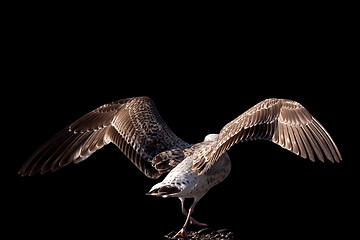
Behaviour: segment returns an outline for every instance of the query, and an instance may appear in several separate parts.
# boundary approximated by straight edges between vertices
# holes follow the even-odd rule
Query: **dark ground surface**
[[[235,233],[228,229],[224,229],[214,230],[210,228],[204,228],[198,231],[188,231],[187,233],[187,237],[179,236],[175,236],[177,232],[175,231],[170,232],[170,233],[165,235],[164,238],[167,239],[184,239],[205,240],[230,240],[235,239]]]

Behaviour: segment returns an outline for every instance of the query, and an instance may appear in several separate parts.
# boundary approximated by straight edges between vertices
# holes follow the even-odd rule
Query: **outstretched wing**
[[[42,174],[50,170],[54,171],[72,162],[78,163],[86,159],[94,152],[112,141],[145,175],[151,178],[158,178],[164,170],[160,172],[153,166],[152,161],[157,154],[167,150],[176,149],[182,149],[189,146],[188,144],[175,135],[161,118],[152,100],[147,97],[138,97],[119,100],[102,106],[88,113],[60,132],[39,148],[28,160],[18,172],[23,176],[28,175],[32,175],[38,172]]]
[[[223,127],[213,148],[204,156],[202,160],[194,164],[194,168],[198,168],[202,173],[206,172],[220,156],[232,146],[240,141],[263,139],[269,140],[294,153],[304,158],[309,158],[315,162],[315,155],[322,161],[324,161],[324,156],[332,162],[339,162],[342,158],[333,140],[325,129],[302,105],[294,101],[282,99],[267,99],[257,104]]]

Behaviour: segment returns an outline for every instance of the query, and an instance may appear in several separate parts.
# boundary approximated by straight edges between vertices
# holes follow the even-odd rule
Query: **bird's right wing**
[[[321,124],[300,104],[294,101],[283,99],[266,99],[251,108],[223,127],[216,142],[211,150],[205,154],[203,158],[195,163],[193,167],[198,169],[201,174],[207,171],[222,154],[232,146],[240,141],[263,139],[269,140],[294,153],[304,158],[308,157],[315,162],[315,155],[322,161],[324,161],[324,156],[332,162],[338,162],[342,159],[339,151],[329,134]]]

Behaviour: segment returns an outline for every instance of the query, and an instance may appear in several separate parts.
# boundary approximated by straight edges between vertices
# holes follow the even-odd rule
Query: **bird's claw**
[[[175,236],[175,237],[178,236],[187,237],[187,234],[185,229],[183,227]]]
[[[208,224],[199,222],[194,219],[191,217],[190,220],[190,224],[194,224],[200,226],[208,226]]]

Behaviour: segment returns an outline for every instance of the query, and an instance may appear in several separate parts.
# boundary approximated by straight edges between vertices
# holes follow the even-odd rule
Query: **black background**
[[[12,93],[5,101],[7,117],[5,126],[10,144],[4,150],[3,160],[11,165],[3,169],[4,183],[4,197],[7,201],[3,206],[6,222],[3,228],[16,236],[36,236],[40,238],[61,237],[122,237],[130,234],[156,239],[173,230],[179,230],[185,221],[178,199],[162,199],[144,195],[159,180],[150,180],[140,173],[114,145],[108,145],[80,164],[72,164],[54,173],[21,178],[16,173],[29,156],[45,141],[81,116],[103,104],[123,98],[146,95],[153,99],[163,119],[178,136],[190,143],[200,142],[208,133],[218,133],[224,125],[261,100],[272,97],[292,99],[301,103],[319,120],[332,136],[345,160],[338,164],[315,162],[303,159],[269,142],[261,141],[240,143],[228,151],[233,165],[231,174],[224,182],[210,190],[197,206],[193,217],[215,229],[228,228],[234,231],[238,237],[251,236],[291,237],[296,236],[320,236],[346,233],[354,227],[348,219],[355,217],[355,199],[359,178],[356,174],[355,158],[350,156],[347,135],[357,127],[349,121],[351,111],[346,105],[353,101],[352,71],[354,64],[351,60],[353,35],[348,23],[352,19],[335,6],[330,9],[312,8],[298,12],[291,8],[286,11],[269,12],[255,8],[227,14],[227,10],[209,11],[199,8],[197,12],[149,12],[144,8],[121,9],[120,13],[83,8],[74,10],[53,8],[28,12],[25,6],[19,14],[8,21],[14,23],[9,35],[8,80],[11,84],[3,87],[3,93]],[[194,231],[199,227],[190,226]]]

